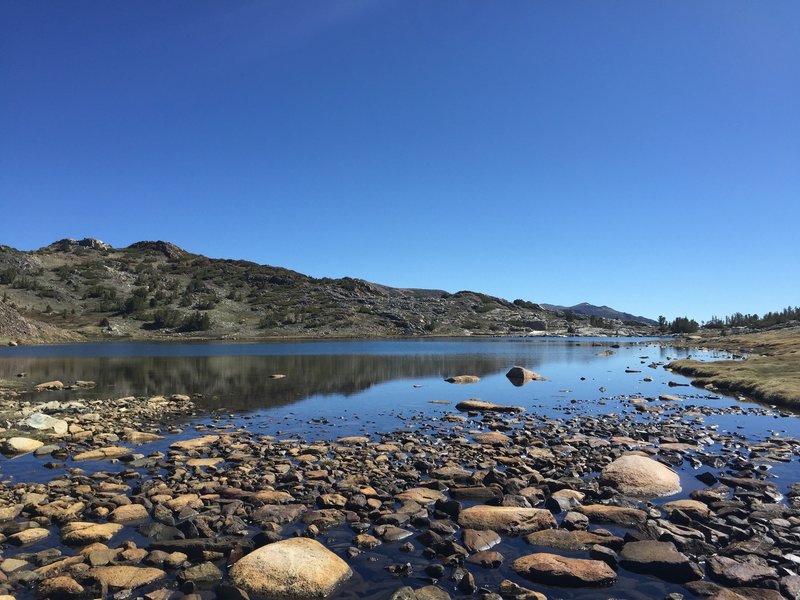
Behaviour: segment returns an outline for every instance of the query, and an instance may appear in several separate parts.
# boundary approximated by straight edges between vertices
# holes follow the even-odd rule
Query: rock
[[[760,584],[766,580],[779,578],[777,572],[774,568],[759,564],[754,561],[739,561],[723,556],[714,556],[707,560],[706,566],[710,578],[723,584],[735,586],[749,586],[760,587]]]
[[[704,519],[709,517],[711,512],[707,505],[700,501],[689,499],[684,499],[668,502],[662,505],[662,509],[669,514],[677,510],[679,510],[693,517]]]
[[[39,430],[45,430],[52,429],[57,434],[65,434],[68,430],[68,425],[66,421],[51,416],[43,413],[33,413],[19,423],[24,427]]]
[[[142,504],[130,504],[120,506],[113,510],[108,518],[110,521],[119,523],[144,520],[148,519],[148,511]]]
[[[19,455],[32,452],[43,446],[43,442],[29,438],[21,437],[12,437],[3,442],[3,452],[12,455]]]
[[[363,534],[359,534],[354,538],[353,543],[357,548],[366,549],[371,549],[381,544],[380,540],[373,536],[365,533],[361,533]]]
[[[544,594],[522,587],[515,583],[505,578],[499,585],[499,591],[502,598],[513,600],[547,600],[547,598]]]
[[[434,585],[430,585],[417,589],[414,593],[416,600],[450,600],[451,598],[449,594],[442,588]]]
[[[405,586],[398,589],[390,596],[389,600],[416,600],[416,596],[413,589],[409,586]]]
[[[545,379],[542,376],[521,366],[514,366],[506,373],[506,377],[511,380],[516,385],[522,385],[530,381]]]
[[[612,535],[600,535],[592,532],[576,530],[572,531],[561,529],[549,529],[532,533],[526,536],[526,540],[529,544],[569,551],[585,551],[597,544],[606,545],[615,549],[621,548],[623,544],[623,539]]]
[[[504,558],[500,553],[492,551],[483,551],[471,555],[467,557],[466,562],[482,566],[484,568],[498,568],[503,562]]]
[[[556,527],[556,523],[552,514],[548,510],[532,508],[502,507],[483,505],[478,505],[466,509],[460,512],[458,518],[459,525],[466,529],[489,530],[518,535]]]
[[[656,461],[644,456],[631,454],[621,456],[603,469],[600,478],[600,484],[611,486],[624,494],[644,497],[667,496],[675,494],[681,491],[680,478],[674,470]]]
[[[780,587],[785,597],[791,600],[800,600],[800,576],[794,575],[782,577],[780,581]]]
[[[87,522],[72,522],[65,525],[61,531],[62,539],[65,544],[75,545],[88,544],[93,542],[108,541],[124,527],[120,524],[110,523],[99,524]]]
[[[498,431],[493,431],[489,432],[479,433],[474,435],[474,439],[479,443],[489,445],[500,445],[505,446],[511,444],[512,441],[510,437]]]
[[[151,433],[131,430],[127,430],[124,434],[123,438],[130,443],[139,445],[161,440],[165,438],[163,436]]]
[[[273,505],[269,504],[256,509],[250,517],[257,522],[272,522],[280,524],[291,523],[297,521],[300,517],[308,508],[303,504]]]
[[[180,511],[187,507],[194,508],[200,508],[203,506],[203,502],[197,494],[191,493],[181,494],[165,501],[164,505],[172,511]]]
[[[29,528],[9,536],[8,541],[15,545],[20,546],[28,545],[42,540],[48,537],[50,534],[49,529],[37,527],[35,528]]]
[[[616,552],[607,546],[596,544],[589,549],[589,555],[591,559],[601,560],[610,566],[611,568],[616,569],[619,561],[619,558]]]
[[[464,529],[462,532],[462,540],[465,547],[471,552],[479,552],[488,550],[501,542],[501,537],[495,531],[489,530]]]
[[[519,558],[513,562],[512,569],[519,574],[538,582],[549,585],[568,586],[574,587],[581,586],[605,586],[616,582],[616,573],[605,562],[597,560],[569,558],[547,553],[536,553]]]
[[[291,494],[283,491],[263,490],[262,491],[256,492],[250,497],[250,500],[256,503],[269,504],[282,504],[290,502],[294,499]]]
[[[121,566],[111,566],[95,567],[88,570],[87,574],[88,576],[101,582],[113,589],[134,589],[154,582],[166,577],[166,573],[160,569],[149,567]]]
[[[235,551],[251,549],[254,545],[253,540],[239,536],[218,536],[211,538],[174,539],[151,542],[149,550],[162,550],[171,554],[182,553],[194,560],[201,560],[210,553],[228,554]]]
[[[388,600],[450,600],[450,595],[441,588],[434,585],[428,585],[417,590],[407,586],[401,587],[390,596]]]
[[[452,376],[445,379],[446,382],[456,384],[471,384],[476,383],[481,380],[478,376],[470,375],[460,375],[456,376]]]
[[[344,561],[315,540],[304,538],[292,538],[263,546],[245,556],[234,564],[229,571],[230,578],[234,584],[250,593],[279,600],[300,600],[327,597],[344,581],[352,575],[351,569]]]
[[[7,558],[0,562],[0,571],[7,574],[11,573],[19,569],[29,566],[30,563],[24,560],[13,558]]]
[[[38,598],[49,598],[55,600],[80,596],[84,593],[84,587],[82,586],[70,576],[58,576],[41,581],[38,585],[35,591]]]
[[[207,458],[197,458],[189,459],[185,464],[189,467],[200,467],[198,468],[207,467],[214,468],[221,463],[225,463],[225,459],[221,457],[209,457]]]
[[[637,526],[645,523],[647,519],[647,513],[641,510],[630,508],[596,504],[594,505],[586,505],[575,507],[575,511],[585,515],[593,522],[607,523],[608,522],[624,526]]]
[[[6,506],[0,507],[0,523],[8,521],[12,521],[18,517],[24,507],[24,504],[16,504],[18,505]]]
[[[223,573],[213,562],[205,562],[200,564],[187,567],[179,576],[180,581],[190,581],[197,583],[205,584],[218,582],[223,579]]]
[[[84,461],[104,460],[118,458],[132,452],[129,448],[117,446],[110,446],[79,453],[73,456],[73,461],[79,462]]]
[[[34,388],[37,391],[42,391],[46,390],[50,391],[61,390],[65,387],[62,381],[54,380],[52,381],[45,382],[35,385]]]
[[[170,445],[170,449],[182,450],[186,451],[199,449],[210,445],[216,442],[220,436],[216,435],[207,435],[196,438],[175,442]]]
[[[37,507],[37,511],[39,515],[47,517],[57,522],[61,523],[71,521],[77,519],[86,507],[85,502],[71,502],[67,500],[56,500],[54,501]]]
[[[620,566],[635,572],[655,575],[667,580],[682,583],[703,578],[703,572],[698,565],[694,564],[683,554],[677,550],[672,542],[648,541],[627,542],[619,554]]]
[[[473,399],[460,402],[456,405],[456,409],[463,412],[473,411],[482,412],[490,412],[513,413],[523,412],[525,409],[520,406],[514,406],[500,405],[492,403]]]
[[[420,487],[406,490],[396,495],[395,498],[402,502],[406,502],[411,501],[423,506],[427,505],[440,500],[445,500],[445,495],[440,491],[429,488]]]
[[[342,437],[337,440],[338,443],[348,445],[356,445],[365,444],[369,442],[369,437],[363,436],[345,436],[347,437]]]
[[[413,532],[391,525],[380,525],[375,528],[376,534],[383,540],[389,542],[399,541],[412,536]]]

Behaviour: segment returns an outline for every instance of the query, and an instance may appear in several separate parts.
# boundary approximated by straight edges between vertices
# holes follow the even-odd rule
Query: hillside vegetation
[[[307,337],[372,337],[491,334],[524,335],[534,332],[648,334],[650,330],[620,324],[596,330],[586,318],[567,324],[563,314],[547,310],[537,304],[519,299],[513,302],[475,292],[464,291],[452,294],[439,290],[393,288],[353,278],[313,278],[291,270],[239,260],[213,259],[186,251],[168,242],[139,242],[119,250],[92,238],[76,241],[66,239],[29,253],[0,245],[0,303],[5,307],[0,320],[0,339],[27,341],[53,341],[123,337],[147,339],[191,338],[240,339]]]

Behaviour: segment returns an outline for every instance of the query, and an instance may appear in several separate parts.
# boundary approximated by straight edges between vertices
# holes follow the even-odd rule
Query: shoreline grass
[[[731,336],[708,337],[700,340],[687,340],[686,346],[704,346],[752,355],[744,360],[732,360],[705,362],[689,359],[674,361],[667,366],[674,371],[694,378],[693,383],[702,387],[710,384],[724,392],[742,394],[758,401],[785,406],[800,407],[800,326],[778,330]]]

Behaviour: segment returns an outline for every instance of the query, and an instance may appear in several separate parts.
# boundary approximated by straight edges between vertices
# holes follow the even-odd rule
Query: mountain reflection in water
[[[3,360],[0,378],[11,379],[18,372],[27,372],[29,384],[58,379],[67,383],[78,380],[91,380],[97,383],[96,388],[73,390],[58,396],[60,400],[82,397],[100,398],[172,393],[202,394],[204,398],[198,402],[200,407],[210,409],[225,407],[232,410],[251,410],[285,405],[316,395],[338,394],[347,396],[367,389],[377,384],[398,379],[416,379],[465,373],[483,376],[510,366],[505,357],[457,357],[430,355],[325,355],[321,356],[236,356],[56,358]],[[268,379],[272,373],[287,374],[283,379]]]

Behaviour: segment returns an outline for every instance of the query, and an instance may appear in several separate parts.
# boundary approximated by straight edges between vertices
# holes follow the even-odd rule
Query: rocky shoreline
[[[149,600],[344,597],[418,599],[473,597],[489,600],[581,597],[771,599],[800,598],[800,485],[776,481],[769,467],[797,460],[799,441],[779,435],[756,441],[703,423],[706,417],[729,414],[781,417],[781,413],[760,406],[706,406],[692,402],[692,394],[617,398],[625,409],[606,418],[582,414],[579,406],[564,418],[548,418],[513,408],[466,403],[435,419],[421,413],[395,430],[311,441],[300,435],[261,435],[220,414],[198,422],[193,399],[184,394],[60,404],[56,401],[25,402],[6,391],[6,406],[16,398],[18,415],[42,414],[60,422],[37,434],[35,453],[14,459],[31,461],[31,469],[49,468],[53,477],[5,476],[0,489],[0,591],[10,596],[65,599],[145,597]],[[641,584],[619,595],[619,581],[642,577]],[[4,440],[7,453],[31,449],[11,445]]]

